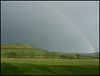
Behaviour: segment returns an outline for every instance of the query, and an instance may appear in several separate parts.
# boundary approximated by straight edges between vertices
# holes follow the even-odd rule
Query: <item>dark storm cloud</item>
[[[92,52],[92,50],[90,50],[89,46],[87,46],[85,41],[80,34],[67,20],[54,10],[53,9],[48,7],[45,2],[18,2],[16,1],[12,2],[2,1],[1,6],[1,16],[2,14],[1,21],[2,21],[1,26],[1,33],[2,43],[23,43],[30,44],[39,48],[48,50],[52,51],[67,52],[67,53],[72,52]],[[71,3],[63,2],[49,2],[48,4],[52,6],[71,18],[74,22],[78,24],[78,25],[86,35],[88,39],[89,39],[96,51],[98,51],[98,29],[98,8],[97,2],[91,3],[89,2],[80,4],[81,2],[80,3],[76,2]],[[89,4],[92,7],[88,7]],[[84,10],[81,9],[84,8]],[[87,9],[90,8],[90,10]],[[89,22],[86,22],[87,20]],[[91,14],[89,13],[92,12]],[[84,20],[85,22],[83,22]],[[62,6],[59,6],[60,5]],[[75,14],[76,13],[78,14]],[[92,22],[94,23],[91,23]]]

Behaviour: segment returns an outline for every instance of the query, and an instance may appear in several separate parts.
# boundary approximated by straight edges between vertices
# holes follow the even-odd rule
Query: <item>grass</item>
[[[32,51],[33,51],[35,55],[44,55],[46,50],[40,49],[28,44],[18,43],[9,43],[5,44],[1,44],[1,56],[2,58],[4,53],[13,52],[17,52],[18,54],[19,51],[23,51],[27,54],[31,52]],[[58,55],[71,55],[75,56],[77,54],[73,53],[67,53],[55,52],[57,56]],[[54,51],[48,51],[50,53]],[[87,55],[89,54],[85,54],[83,55]],[[89,55],[91,55],[90,53]]]
[[[96,59],[92,60],[76,60],[78,59],[74,60],[35,60],[29,59],[31,60],[25,59],[1,59],[1,75],[99,75],[99,60]]]
[[[3,56],[4,58],[3,54],[5,53],[12,52],[16,52],[18,53],[19,51],[23,51],[27,54],[28,54],[32,51],[33,51],[35,55],[44,55],[46,50],[39,49],[30,45],[26,44],[14,43],[10,44],[2,44],[1,47],[2,48],[4,49],[1,49],[1,75],[99,75],[99,59],[82,59],[78,60],[80,59],[64,60],[54,60],[56,59],[48,60],[39,60],[36,58],[35,60],[31,59],[9,59],[5,58],[4,60]],[[73,55],[75,56],[76,54],[65,53],[55,52],[57,56],[58,55]],[[47,51],[50,53],[53,51]],[[36,56],[39,58],[42,58],[38,56]],[[18,49],[15,49],[16,48]]]
[[[28,54],[32,51],[33,51],[35,55],[44,55],[45,53],[46,52],[40,49],[1,49],[1,54],[3,58],[3,54],[6,53],[10,52],[14,52],[18,53],[19,51],[23,51],[27,54]],[[58,55],[77,55],[75,54],[65,53],[55,52],[57,56]],[[50,53],[53,51],[48,51]]]
[[[1,48],[9,48],[7,49],[12,48],[14,48],[17,49],[15,48],[20,49],[27,49],[25,48],[30,49],[39,49],[37,48],[32,46],[32,45],[20,43],[9,43],[5,44],[1,44]]]

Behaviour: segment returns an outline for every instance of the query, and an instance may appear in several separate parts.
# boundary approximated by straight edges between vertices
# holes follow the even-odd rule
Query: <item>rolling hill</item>
[[[17,52],[18,54],[19,51],[23,51],[27,54],[28,54],[32,51],[33,51],[35,55],[44,55],[46,51],[47,51],[50,53],[55,51],[48,51],[49,50],[40,49],[28,44],[18,43],[8,43],[6,44],[1,44],[1,57],[4,53],[11,52]],[[59,52],[55,52],[57,56],[58,55],[72,55],[74,56],[78,53],[65,53]],[[88,56],[93,55],[95,54],[87,53],[79,53],[79,54]]]
[[[6,44],[1,44],[1,49],[39,49],[37,48],[32,46],[32,45],[20,43],[10,43]]]
[[[1,52],[2,56],[4,53],[11,52],[16,52],[23,51],[28,54],[29,53],[32,51],[36,54],[34,55],[44,55],[46,51],[47,51],[50,53],[55,51],[48,51],[49,50],[40,49],[28,44],[18,43],[8,43],[6,44],[1,44]],[[57,56],[58,55],[77,55],[73,53],[65,53],[59,52],[55,52]]]

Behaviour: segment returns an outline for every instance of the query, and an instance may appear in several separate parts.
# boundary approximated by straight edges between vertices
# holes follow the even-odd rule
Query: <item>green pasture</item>
[[[33,51],[35,55],[44,55],[45,53],[45,51],[40,49],[1,49],[1,55],[3,56],[4,53],[14,52],[18,53],[19,51],[23,51],[27,54],[28,54],[32,51]],[[56,55],[75,55],[77,54],[64,53],[56,52],[55,51]],[[50,53],[54,51],[48,51]]]
[[[50,60],[41,60],[25,59],[1,59],[1,75],[99,75],[99,59],[85,60],[87,59],[83,60],[81,59],[71,60],[54,60],[56,59]]]

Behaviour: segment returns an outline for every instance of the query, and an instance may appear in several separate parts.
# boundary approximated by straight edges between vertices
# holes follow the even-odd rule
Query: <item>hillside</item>
[[[1,44],[1,52],[2,56],[4,53],[13,52],[17,52],[18,54],[19,51],[23,51],[27,54],[29,54],[32,50],[35,54],[36,55],[44,55],[47,50],[37,48],[33,46],[28,44],[18,43],[8,43],[6,44]],[[55,52],[57,56],[58,55],[77,55],[73,53],[65,53],[59,52]],[[50,53],[55,51],[48,51]]]
[[[65,53],[59,52],[49,51],[48,50],[40,49],[28,44],[18,43],[10,43],[6,44],[1,44],[1,56],[2,58],[5,53],[14,52],[18,53],[21,52],[25,52],[23,53],[29,54],[30,52],[34,52],[35,55],[46,55],[44,54],[48,51],[48,53],[51,54],[53,52],[57,55],[59,56],[62,55],[72,56],[76,56],[77,53]],[[94,54],[86,53],[79,53],[80,55],[89,56],[93,55]]]
[[[20,43],[10,43],[6,44],[1,44],[1,49],[39,49],[35,47],[34,47],[31,45]]]

